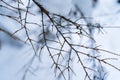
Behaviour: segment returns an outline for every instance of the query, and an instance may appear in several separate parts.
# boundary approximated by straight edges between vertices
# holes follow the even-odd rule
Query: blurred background
[[[41,19],[42,21],[41,11],[37,5],[31,0],[1,0],[0,3],[0,80],[49,80],[47,79],[54,80],[64,80],[64,78],[61,78],[61,75],[59,75],[59,71],[55,73],[58,76],[55,76],[54,72],[55,72],[54,68],[52,66],[53,63],[47,49],[42,49],[43,48],[45,43],[44,39],[44,35],[42,33],[42,27]],[[96,28],[92,30],[91,34],[95,41],[94,45],[99,46],[100,44],[100,49],[102,49],[119,54],[120,54],[120,35],[119,37],[120,31],[120,0],[53,0],[35,0],[39,3],[47,10],[51,13],[62,15],[71,19],[76,22],[81,24],[92,23],[100,27],[103,27],[100,30]],[[71,66],[74,70],[73,75],[71,72],[71,80],[84,80],[85,75],[84,71],[80,65],[77,61],[76,56],[72,55],[73,62],[71,62]],[[105,77],[103,80],[110,80],[119,79],[120,71],[115,69],[112,67],[103,63],[102,64],[105,69],[105,73],[100,73]],[[47,17],[43,15],[44,19],[45,29],[45,34],[47,38],[51,41],[52,40],[56,40],[56,37],[57,31],[49,27],[51,24]],[[112,64],[118,68],[120,68],[120,61],[119,56],[109,55],[109,53],[104,52],[100,52],[100,58],[115,58],[106,60],[111,64]],[[73,41],[71,43],[90,45],[91,43],[88,38],[81,37],[80,42],[77,35],[68,35],[67,36],[71,37]],[[60,47],[55,42],[51,42],[46,43],[52,47]],[[85,63],[85,65],[89,64],[89,59],[87,63],[87,59],[83,56],[82,59]],[[69,47],[65,43],[65,50],[69,51]],[[67,60],[61,60],[61,64],[66,64],[65,61]],[[84,13],[84,17],[89,17],[87,18],[79,19]],[[80,48],[81,51],[89,52],[90,51],[85,49],[85,50]],[[53,55],[57,53],[55,50],[51,51]],[[36,57],[35,55],[35,51],[38,51],[38,56]],[[22,25],[26,26],[26,30],[22,26]],[[62,38],[60,36],[60,40],[64,42]],[[40,50],[41,48],[42,52],[39,56]],[[67,54],[63,55],[66,59]],[[66,31],[62,29],[61,29],[64,33]],[[26,14],[27,11],[27,18],[25,18]],[[103,79],[93,79],[96,80],[101,80]],[[59,20],[60,19],[56,18],[55,19],[59,21]],[[32,43],[29,41],[33,39]],[[85,28],[88,33],[89,31]],[[72,29],[66,28],[67,29],[71,30]],[[29,34],[29,39],[28,36],[28,35],[25,34]],[[30,46],[33,45],[34,43],[34,46]],[[88,80],[90,79],[85,79]]]

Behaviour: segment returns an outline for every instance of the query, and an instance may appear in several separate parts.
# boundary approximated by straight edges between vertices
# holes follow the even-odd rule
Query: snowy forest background
[[[0,0],[0,80],[49,80],[47,79],[54,80],[110,80],[119,79],[120,71],[120,42],[119,44],[120,39],[119,35],[120,31],[120,1],[118,0]]]

